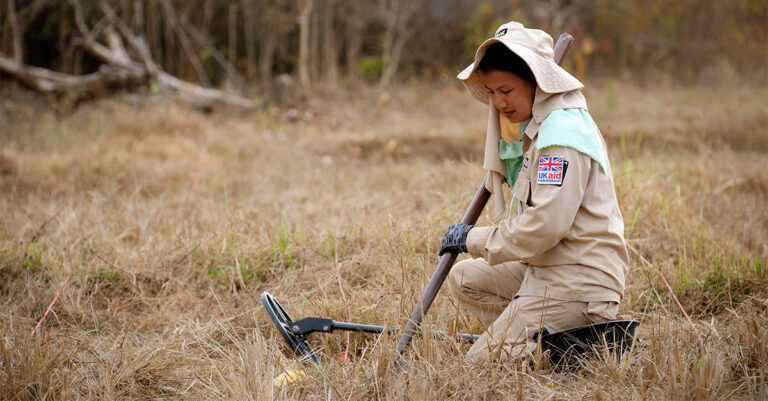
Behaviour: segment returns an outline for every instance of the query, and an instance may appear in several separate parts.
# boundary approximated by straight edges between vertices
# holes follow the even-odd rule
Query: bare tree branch
[[[179,20],[172,6],[168,0],[159,0],[170,23],[177,36],[188,59],[192,65],[198,77],[203,85],[208,86],[212,85],[199,59],[192,48],[188,37],[180,26]]]
[[[227,72],[227,76],[234,79],[235,83],[239,85],[243,81],[237,73],[234,67],[220,51],[214,46],[190,24],[186,16],[182,15],[180,19],[181,25],[190,36],[198,45],[203,47],[208,51],[209,51],[214,58]]]
[[[298,64],[299,74],[299,78],[302,89],[305,93],[309,91],[310,81],[309,65],[310,61],[310,45],[309,41],[310,37],[310,19],[313,7],[313,0],[303,0],[301,3],[299,20],[300,22],[299,59]]]
[[[406,1],[404,5],[401,0],[387,0],[387,30],[385,35],[385,39],[383,57],[385,63],[381,78],[378,86],[383,87],[387,86],[395,75],[399,67],[402,51],[406,42],[410,39],[414,31],[414,27],[410,23],[412,18],[421,8],[424,4],[426,0],[416,0]]]
[[[103,45],[96,40],[91,30],[89,30],[85,22],[80,1],[74,2],[75,18],[76,24],[82,37],[80,43],[83,47],[87,51],[102,61],[112,65],[120,66],[138,73],[142,71],[141,65],[132,61],[119,40],[111,27],[105,28],[105,31],[112,32],[107,34],[110,44],[109,48]]]
[[[20,30],[24,31],[26,26],[34,20],[39,14],[47,3],[49,3],[49,0],[34,0],[31,5],[30,5],[25,8],[18,11],[18,22],[22,29]]]
[[[243,19],[244,37],[246,56],[246,77],[249,79],[253,79],[256,70],[255,65],[256,60],[255,49],[255,31],[254,27],[255,23],[254,12],[254,6],[252,0],[241,0],[241,6],[243,10]]]

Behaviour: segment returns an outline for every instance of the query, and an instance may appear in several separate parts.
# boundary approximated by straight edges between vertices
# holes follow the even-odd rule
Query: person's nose
[[[494,94],[493,98],[493,102],[495,105],[497,109],[504,109],[507,105],[507,103],[505,99],[497,94]]]

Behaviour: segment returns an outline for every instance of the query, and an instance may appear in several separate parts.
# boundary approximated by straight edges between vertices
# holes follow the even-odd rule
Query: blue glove
[[[474,226],[461,223],[456,223],[450,225],[444,236],[439,253],[440,256],[447,252],[452,252],[457,253],[467,252],[466,242],[468,233]]]

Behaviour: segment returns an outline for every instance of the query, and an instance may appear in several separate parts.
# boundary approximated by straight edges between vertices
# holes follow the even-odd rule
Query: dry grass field
[[[561,373],[544,364],[467,366],[462,357],[468,346],[421,337],[408,352],[407,375],[389,369],[396,339],[358,334],[314,334],[310,339],[321,355],[321,368],[309,368],[299,384],[274,389],[272,381],[286,369],[302,366],[286,349],[260,303],[259,294],[268,289],[296,319],[309,316],[400,326],[409,314],[438,262],[437,249],[446,226],[461,217],[484,174],[480,166],[487,111],[454,83],[408,86],[382,94],[364,88],[341,95],[319,91],[295,113],[276,109],[254,112],[223,110],[207,115],[175,101],[122,97],[85,104],[71,110],[5,91],[0,102],[0,399],[212,399],[216,400],[327,399],[650,399],[768,399],[768,90],[764,87],[669,88],[633,86],[609,82],[592,85],[586,93],[591,109],[607,140],[628,241],[653,264],[646,268],[635,255],[621,312],[641,320],[636,348],[622,362],[594,360],[579,372]],[[424,322],[429,329],[480,333],[481,325],[458,306],[444,287]],[[661,281],[659,272],[664,274],[703,337],[703,347]],[[61,295],[34,337],[31,332],[60,288]],[[349,341],[349,363],[338,363]],[[489,224],[490,206],[480,224]]]

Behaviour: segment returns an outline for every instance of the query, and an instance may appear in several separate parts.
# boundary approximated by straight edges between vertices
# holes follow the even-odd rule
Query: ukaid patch
[[[554,156],[540,156],[539,161],[537,175],[537,184],[548,184],[560,186],[562,185],[569,162],[562,157]]]

